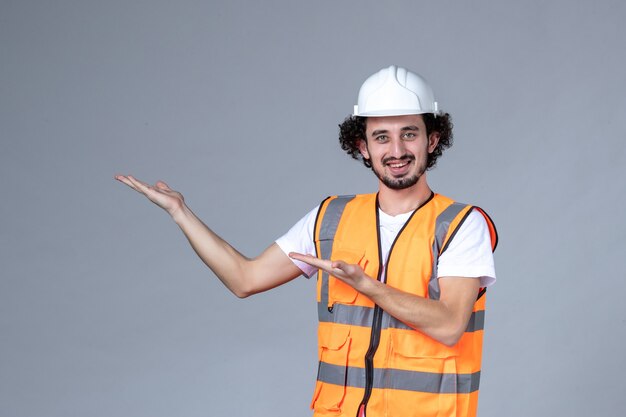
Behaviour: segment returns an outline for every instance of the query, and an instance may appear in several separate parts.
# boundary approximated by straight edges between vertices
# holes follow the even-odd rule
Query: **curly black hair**
[[[358,116],[348,116],[339,126],[339,141],[342,149],[348,153],[354,159],[361,160],[366,167],[371,168],[371,162],[367,159],[363,158],[360,152],[358,145],[360,140],[366,140],[366,122],[367,118]],[[438,144],[432,153],[428,154],[427,161],[427,170],[432,169],[436,164],[437,159],[441,156],[444,150],[452,146],[453,142],[453,125],[451,120],[451,116],[447,113],[435,116],[435,114],[422,114],[426,127],[426,131],[427,135],[433,132],[438,132],[440,136]]]

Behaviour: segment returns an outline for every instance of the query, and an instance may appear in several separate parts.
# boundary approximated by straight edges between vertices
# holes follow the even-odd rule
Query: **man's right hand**
[[[158,206],[164,209],[170,216],[174,217],[176,213],[180,212],[184,205],[184,198],[181,193],[171,189],[164,181],[158,181],[155,185],[151,185],[137,179],[130,175],[116,175],[115,179],[125,184],[136,191],[146,196],[151,201]]]

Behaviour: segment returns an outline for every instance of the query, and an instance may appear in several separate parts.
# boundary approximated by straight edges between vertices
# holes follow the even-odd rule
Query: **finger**
[[[356,265],[350,264],[342,260],[336,260],[332,262],[332,267],[338,269],[339,269],[349,274],[353,273],[356,269]]]
[[[138,179],[131,175],[128,175],[128,177],[132,182],[141,186],[145,188],[151,188],[153,187],[149,184],[145,182]]]
[[[311,255],[298,253],[296,252],[289,252],[288,256],[294,259],[301,260],[303,260],[312,257]]]
[[[128,182],[128,180],[127,176],[119,174],[116,174],[113,178],[121,182],[126,183]]]
[[[341,260],[334,260],[336,261],[332,261],[332,267],[344,270],[348,264]]]
[[[151,191],[153,187],[146,183],[137,179],[129,174],[128,178],[131,183],[135,186],[137,190],[145,194]]]
[[[301,254],[293,252],[290,252],[289,255],[292,259],[298,260],[306,263],[317,268],[325,269],[329,271],[331,268],[331,262],[328,260],[320,259],[316,257],[311,255]]]
[[[349,277],[353,279],[358,277],[364,274],[363,269],[359,265],[347,263],[342,260],[337,260],[332,262],[332,268],[336,271],[340,271],[339,273],[345,277]]]
[[[340,260],[336,261],[333,261],[325,259],[321,259],[311,255],[306,255],[292,252],[288,254],[292,259],[296,259],[300,261],[304,262],[316,268],[321,269],[339,278],[346,278],[351,274],[340,267],[350,267],[351,265],[344,262]]]
[[[346,265],[342,263],[332,262],[331,265],[332,270],[334,275],[341,278],[347,277],[351,276],[350,271],[349,271],[345,269]]]
[[[311,264],[313,262],[319,261],[318,260],[318,258],[312,256],[307,254],[302,254],[294,252],[290,252],[288,255],[290,258],[304,262]]]
[[[156,186],[158,188],[164,190],[171,191],[171,189],[165,182],[161,181],[157,181]]]
[[[123,183],[129,187],[133,189],[138,192],[141,192],[133,182],[126,176],[121,175],[117,175],[116,177],[115,175],[115,179]]]

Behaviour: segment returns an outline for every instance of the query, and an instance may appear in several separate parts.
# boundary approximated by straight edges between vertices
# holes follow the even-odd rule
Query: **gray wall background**
[[[393,63],[421,72],[432,84],[442,107],[454,116],[456,142],[428,178],[435,191],[486,207],[497,223],[501,238],[496,258],[499,281],[489,292],[480,416],[618,416],[626,406],[623,381],[626,315],[622,300],[626,287],[623,273],[625,137],[621,121],[626,110],[624,75],[625,3],[617,1],[362,1],[58,1],[0,0],[0,415],[5,416],[306,416],[316,373],[314,280],[299,279],[273,291],[243,301],[231,296],[197,258],[168,215],[112,179],[114,173],[130,173],[152,182],[162,178],[183,193],[196,214],[245,254],[256,255],[327,195],[376,190],[374,175],[342,153],[336,142],[338,123],[351,112],[360,83],[373,72]]]

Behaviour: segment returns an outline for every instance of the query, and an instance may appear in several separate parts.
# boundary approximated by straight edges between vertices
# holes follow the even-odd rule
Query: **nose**
[[[391,141],[390,157],[391,156],[395,158],[400,158],[406,154],[406,150],[404,141],[400,138],[396,138]]]

